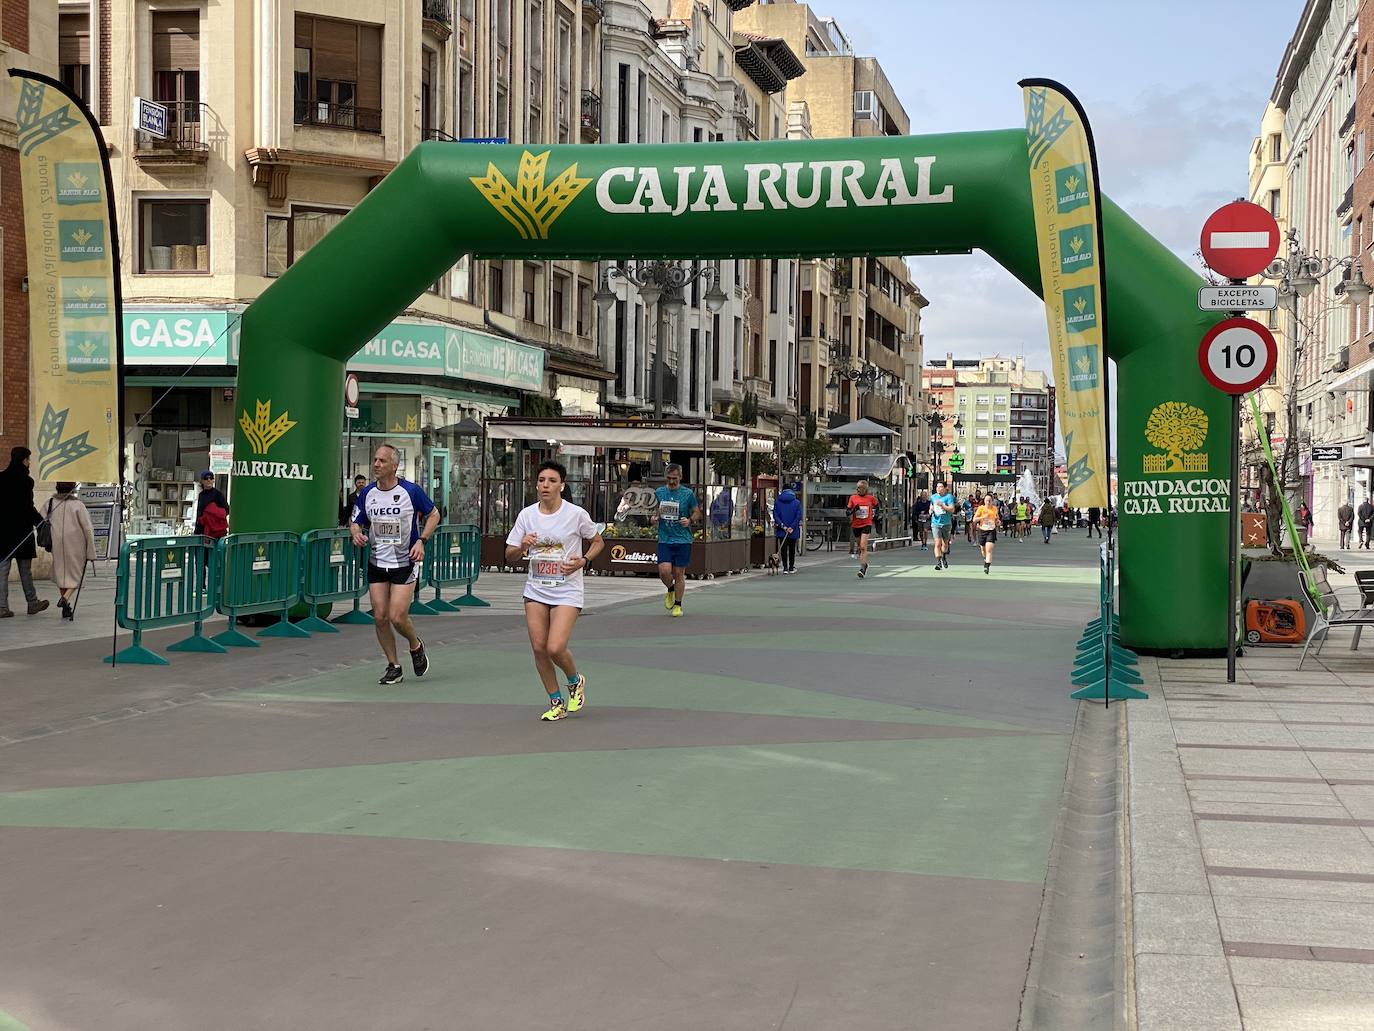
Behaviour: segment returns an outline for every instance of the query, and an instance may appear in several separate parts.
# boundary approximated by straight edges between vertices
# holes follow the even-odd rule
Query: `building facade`
[[[819,424],[834,427],[865,417],[896,431],[901,449],[923,458],[929,448],[919,378],[923,349],[919,312],[927,305],[901,256],[802,262],[800,404],[802,411],[817,413]],[[877,59],[858,56],[835,19],[819,17],[806,2],[781,0],[773,3],[744,5],[736,24],[751,33],[784,41],[800,57],[806,71],[787,92],[794,109],[802,105],[815,139],[909,134],[909,119]]]
[[[1283,138],[1288,148],[1281,204],[1286,206],[1289,224],[1303,253],[1334,258],[1363,255],[1374,232],[1371,209],[1354,209],[1355,173],[1367,160],[1369,124],[1357,125],[1357,95],[1368,69],[1357,46],[1358,0],[1308,0],[1282,60],[1270,103],[1284,114]],[[1368,326],[1370,305],[1360,305],[1353,314],[1337,290],[1341,276],[1328,274],[1279,321],[1289,350],[1296,390],[1296,424],[1284,428],[1295,442],[1298,483],[1294,494],[1311,505],[1318,539],[1330,540],[1337,536],[1336,512],[1340,505],[1355,498],[1364,478],[1340,460],[1314,460],[1313,446],[1341,446],[1346,457],[1368,452],[1369,390],[1349,375],[1355,322]]]
[[[6,74],[10,68],[23,68],[56,77],[59,70],[57,62],[57,13],[50,3],[39,0],[0,0],[0,90],[6,99],[0,106],[0,452],[7,463],[9,448],[18,445],[32,446],[29,436],[29,386],[30,372],[28,270],[16,122],[12,119],[17,82]]]
[[[1278,223],[1282,237],[1288,230],[1286,175],[1286,160],[1289,149],[1284,132],[1284,112],[1271,101],[1266,107],[1258,134],[1253,142],[1249,158],[1247,199],[1271,212]],[[1292,329],[1291,320],[1283,319],[1278,309],[1255,315],[1263,319],[1278,343],[1278,361],[1269,382],[1258,389],[1257,398],[1262,423],[1274,447],[1282,447],[1287,437],[1287,398],[1292,385],[1292,341],[1286,334]],[[1253,414],[1248,405],[1242,407],[1242,497],[1251,502],[1257,501],[1260,483],[1259,468],[1264,459]],[[1263,277],[1255,277],[1252,282],[1263,283]]]

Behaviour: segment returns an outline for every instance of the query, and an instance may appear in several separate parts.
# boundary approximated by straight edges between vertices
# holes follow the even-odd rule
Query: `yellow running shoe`
[[[555,721],[564,719],[568,714],[568,704],[560,694],[553,702],[549,710],[543,713],[540,718],[543,721]]]
[[[664,601],[664,606],[665,610],[670,610],[674,604],[674,593],[672,589],[669,589],[666,593]]]
[[[683,614],[683,610],[681,605],[676,604],[672,606],[671,613],[672,617],[681,617]]]
[[[579,674],[576,683],[567,685],[568,696],[567,703],[567,710],[569,714],[578,712],[585,705],[585,689],[587,681],[585,675]]]

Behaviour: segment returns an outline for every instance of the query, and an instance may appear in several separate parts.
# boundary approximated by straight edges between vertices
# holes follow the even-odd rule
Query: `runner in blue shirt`
[[[403,681],[403,670],[399,664],[393,628],[407,639],[415,675],[420,678],[430,669],[424,646],[412,624],[409,611],[418,580],[419,564],[424,559],[425,543],[434,533],[441,517],[438,508],[419,486],[398,477],[399,453],[392,445],[382,444],[374,452],[372,467],[376,480],[360,489],[351,517],[353,542],[359,547],[372,545],[367,573],[375,630],[388,664],[379,683],[390,686]]]
[[[680,465],[670,464],[665,469],[666,484],[655,491],[658,507],[658,566],[660,577],[666,588],[664,607],[675,617],[681,617],[685,583],[685,572],[690,563],[693,536],[691,527],[699,515],[697,501],[693,492],[681,484],[682,470]]]
[[[931,522],[936,560],[935,569],[948,568],[947,556],[952,534],[952,518],[957,505],[953,495],[947,492],[945,481],[940,481],[937,485],[935,493],[931,496]]]

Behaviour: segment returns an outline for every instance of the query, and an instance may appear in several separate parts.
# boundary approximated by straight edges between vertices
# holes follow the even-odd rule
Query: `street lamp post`
[[[699,279],[710,284],[705,299],[706,307],[714,314],[722,310],[729,298],[720,288],[718,270],[713,266],[684,267],[674,262],[655,261],[639,262],[632,270],[612,263],[603,270],[598,290],[593,298],[602,312],[607,312],[617,299],[612,282],[617,279],[637,290],[646,305],[657,306],[655,339],[654,396],[654,420],[661,420],[663,412],[663,388],[664,372],[663,335],[668,309],[680,310],[685,303],[684,288]]]

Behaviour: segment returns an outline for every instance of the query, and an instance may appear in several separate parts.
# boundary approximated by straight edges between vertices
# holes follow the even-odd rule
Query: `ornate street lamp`
[[[654,419],[661,419],[663,404],[663,333],[667,315],[682,309],[685,303],[684,288],[698,279],[710,284],[704,299],[707,309],[714,314],[720,312],[728,301],[728,295],[720,289],[718,271],[714,266],[681,266],[676,263],[656,260],[637,263],[632,270],[614,263],[605,268],[593,299],[603,313],[608,311],[618,298],[613,288],[613,281],[618,280],[637,290],[646,307],[657,307],[657,322],[655,338],[654,392]]]

